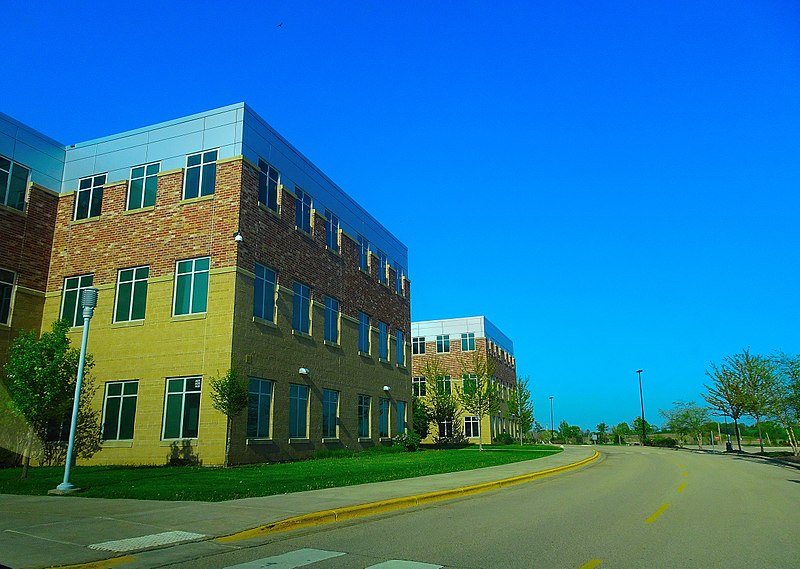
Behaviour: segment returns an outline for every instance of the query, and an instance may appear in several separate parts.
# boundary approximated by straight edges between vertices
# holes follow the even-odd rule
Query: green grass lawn
[[[375,482],[466,470],[535,459],[561,452],[559,448],[547,446],[487,446],[482,453],[475,447],[451,450],[426,450],[414,453],[400,452],[367,452],[350,456],[308,460],[290,463],[265,464],[227,468],[153,466],[149,467],[101,466],[78,466],[72,469],[70,481],[85,490],[76,495],[88,497],[166,500],[221,501]],[[20,480],[21,468],[0,469],[0,494],[44,495],[63,480],[63,467],[31,467],[28,480]]]

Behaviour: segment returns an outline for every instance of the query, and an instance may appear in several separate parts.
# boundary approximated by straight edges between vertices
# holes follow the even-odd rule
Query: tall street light
[[[640,392],[641,414],[642,422],[642,444],[644,444],[646,440],[646,428],[644,408],[643,401],[642,386],[641,375],[643,370],[640,369],[635,372],[639,375],[638,376]]]
[[[87,288],[82,291],[83,321],[83,330],[75,390],[65,467],[63,482],[57,486],[56,491],[65,492],[75,491],[76,487],[69,481],[73,455],[81,391],[85,364],[89,325],[97,304],[98,288]]]
[[[553,411],[553,401],[554,397],[550,396],[549,398],[550,402],[550,408],[551,428],[551,439],[552,437],[554,432]]]

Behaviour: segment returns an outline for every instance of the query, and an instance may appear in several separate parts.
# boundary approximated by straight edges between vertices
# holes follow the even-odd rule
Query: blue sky
[[[4,9],[7,23],[0,43],[4,57],[0,110],[66,144],[127,130],[240,101],[245,101],[408,245],[414,320],[484,314],[514,340],[519,373],[530,377],[539,421],[549,422],[548,396],[554,396],[555,418],[592,429],[599,422],[631,421],[640,411],[635,369],[643,368],[646,416],[660,425],[657,412],[677,400],[700,400],[708,364],[749,346],[754,352],[800,352],[800,266],[797,216],[800,211],[800,7],[790,0],[779,2],[254,2],[137,3],[111,8],[114,3],[13,3]]]

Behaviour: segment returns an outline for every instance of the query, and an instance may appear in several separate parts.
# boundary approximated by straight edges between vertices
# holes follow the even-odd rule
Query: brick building
[[[516,361],[514,355],[513,342],[484,316],[411,322],[412,344],[412,393],[419,397],[426,397],[428,380],[423,373],[427,362],[435,360],[445,374],[443,384],[445,391],[455,393],[457,388],[463,388],[463,382],[469,378],[473,356],[477,353],[493,364],[494,374],[491,380],[497,389],[501,401],[499,414],[484,418],[479,431],[478,418],[463,413],[459,425],[437,424],[439,436],[451,436],[452,431],[461,432],[470,442],[477,442],[479,433],[483,442],[491,442],[500,432],[518,436],[517,424],[508,411],[508,401],[511,391],[516,388]],[[431,440],[435,436],[435,432],[430,435]]]
[[[99,289],[99,302],[92,321],[88,349],[95,356],[96,406],[102,410],[102,448],[92,463],[164,464],[178,449],[206,464],[222,463],[227,429],[225,417],[211,407],[209,379],[234,367],[249,386],[249,406],[232,425],[231,461],[237,463],[292,459],[323,449],[384,444],[405,428],[410,396],[408,353],[410,283],[407,277],[407,248],[246,105],[239,104],[67,147],[6,116],[0,114],[0,170],[7,165],[6,190],[0,202],[0,364],[6,360],[8,342],[21,329],[45,330],[59,316],[70,321],[72,345],[80,345],[80,290],[92,286]],[[8,435],[0,444],[8,448],[14,438]]]

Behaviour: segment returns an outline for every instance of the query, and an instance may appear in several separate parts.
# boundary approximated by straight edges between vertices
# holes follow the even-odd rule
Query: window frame
[[[76,221],[95,218],[100,216],[102,212],[103,191],[104,187],[107,183],[107,173],[97,174],[79,179],[78,184],[78,188],[74,194],[74,201],[73,220]],[[81,200],[82,194],[88,194],[89,198],[86,204],[86,215],[79,216],[81,208]],[[93,216],[94,206],[96,202],[98,210]],[[95,194],[99,194],[99,198],[95,201]],[[83,182],[88,182],[85,187]]]
[[[360,234],[357,234],[357,239],[359,247],[359,267],[362,271],[366,272],[370,271],[369,270],[370,242],[366,237]]]
[[[371,439],[371,396],[363,394],[358,394],[358,401],[357,424],[357,435],[359,439]]]
[[[418,397],[425,397],[427,394],[427,380],[425,376],[412,376],[412,394]]]
[[[29,186],[31,181],[32,169],[0,154],[0,173],[6,174],[6,180],[0,189],[0,205],[22,212],[25,212]],[[27,171],[21,193],[15,187],[15,180],[22,180],[22,177],[16,175],[16,169],[22,169]],[[18,207],[10,202],[12,195],[12,189],[15,190],[15,195],[19,196],[21,200]],[[9,165],[7,169],[2,166],[2,161],[7,161]]]
[[[10,326],[13,312],[15,295],[18,276],[16,272],[9,269],[0,268],[0,326]]]
[[[279,212],[280,203],[279,196],[280,192],[281,176],[279,171],[267,161],[259,158],[258,163],[259,174],[258,191],[258,202],[276,213]],[[271,202],[274,196],[274,208]],[[275,177],[271,176],[274,172]]]
[[[61,308],[60,313],[60,318],[66,320],[72,328],[82,327],[84,322],[81,303],[82,291],[93,286],[93,279],[94,273],[85,273],[87,274],[76,275],[65,277],[62,292]],[[64,312],[66,306],[67,294],[72,291],[76,291],[76,295],[74,311],[70,320],[66,318]],[[68,288],[68,282],[73,279],[78,279],[78,286],[74,288]],[[82,284],[82,279],[89,278],[88,284]]]
[[[425,354],[425,336],[419,336],[415,337],[412,337],[412,355],[421,355]]]
[[[131,167],[128,182],[128,194],[126,200],[126,211],[133,211],[154,206],[156,202],[157,195],[158,175],[160,171],[161,161],[156,161]],[[142,180],[141,193],[138,206],[131,207],[131,202],[133,186],[135,180]],[[155,181],[155,188],[152,193],[153,203],[149,204],[144,204],[148,193],[148,182]],[[134,177],[134,171],[142,167],[142,175]],[[151,166],[156,166],[155,173],[148,173]]]
[[[388,324],[382,321],[379,321],[379,351],[378,356],[380,360],[389,361],[389,328]]]
[[[219,148],[200,151],[186,155],[182,193],[182,200],[194,199],[209,196],[215,194],[217,166],[217,162],[219,159]],[[198,169],[196,195],[187,195],[190,177],[190,170]],[[208,176],[212,176],[211,192],[204,193],[205,183]],[[189,163],[190,159],[197,156],[201,157],[199,163],[191,165]],[[213,159],[206,160],[207,155],[213,154]]]
[[[142,321],[146,318],[147,296],[149,285],[149,265],[141,265],[117,270],[117,280],[115,290],[115,296],[113,318],[113,323]],[[130,284],[131,289],[127,312],[128,318],[119,320],[118,315],[120,296],[120,290],[122,286]],[[144,299],[143,314],[141,318],[133,318],[133,312],[135,303],[137,286],[135,285],[144,282]],[[121,281],[123,271],[132,271],[132,277],[130,281]],[[148,272],[145,277],[137,277],[139,271],[144,269]]]
[[[300,230],[306,233],[311,234],[313,222],[313,199],[309,193],[296,186],[295,191],[296,202],[295,203],[296,210],[295,221],[295,227]]]
[[[475,351],[476,347],[475,336],[475,332],[470,332],[466,333],[461,333],[461,352]]]
[[[338,216],[328,209],[326,209],[325,212],[326,247],[334,252],[339,253],[340,251],[340,220]]]
[[[407,432],[406,420],[407,406],[407,402],[403,400],[396,400],[396,417],[395,415],[396,422],[396,428],[397,434],[403,434]]]
[[[467,438],[480,438],[480,424],[479,417],[471,415],[466,415],[468,416],[464,416],[464,436]],[[475,434],[468,434],[473,433]]]
[[[339,345],[340,331],[340,320],[341,316],[339,299],[329,296],[324,296],[324,340],[334,344]]]
[[[195,439],[199,438],[200,412],[202,397],[202,376],[187,376],[185,377],[175,377],[167,378],[165,384],[165,390],[162,427],[161,436],[161,440],[178,440]],[[167,437],[167,423],[170,405],[170,395],[176,395],[181,394],[180,414],[179,431],[181,436],[173,437]],[[186,436],[186,427],[185,422],[187,414],[186,399],[188,394],[193,394],[197,392],[197,409],[196,424],[194,427],[197,432],[194,436]],[[169,391],[170,383],[174,381],[183,381],[183,386],[181,391]],[[199,381],[199,388],[190,391],[186,389],[187,382],[194,379],[196,387]]]
[[[269,379],[254,377],[248,377],[248,397],[246,431],[246,439],[271,439],[272,435],[274,402],[275,382]],[[262,429],[262,418],[266,423],[266,434]],[[250,430],[254,423],[255,429],[255,433]],[[264,391],[264,386],[268,386],[268,391]],[[263,412],[266,405],[266,413],[261,413]],[[255,386],[258,390],[253,390]],[[252,414],[255,409],[255,415]]]
[[[173,302],[173,316],[187,316],[197,314],[203,314],[208,312],[208,301],[210,290],[210,281],[211,259],[210,255],[186,259],[176,260],[175,271]],[[179,278],[190,274],[190,283],[188,295],[188,312],[177,313],[178,305],[178,300]],[[195,300],[195,288],[201,275],[205,275],[205,282],[206,296],[203,310],[194,310]],[[187,261],[192,263],[190,272],[181,273],[179,268],[181,263],[186,263]],[[208,260],[208,267],[205,269],[196,270],[197,261]]]
[[[129,441],[134,439],[135,431],[135,425],[136,409],[138,401],[138,394],[139,380],[132,380],[110,381],[105,382],[101,422],[101,433],[100,438],[101,442],[110,441]],[[106,427],[107,426],[109,401],[112,397],[114,400],[119,399],[119,406],[116,412],[116,436],[112,437],[107,436]],[[121,438],[123,414],[126,401],[133,399],[133,406],[130,429],[130,437]],[[120,385],[120,394],[109,394],[110,387]],[[125,393],[126,385],[135,385],[136,389],[135,393]]]
[[[311,297],[312,299],[311,287],[299,281],[293,281],[292,322],[292,332],[311,335]]]
[[[449,333],[444,335],[436,335],[436,353],[450,353],[450,337]]]
[[[294,439],[307,440],[309,437],[309,415],[310,389],[308,385],[302,384],[290,383],[289,404],[289,427],[288,432],[290,441]],[[304,425],[302,433],[293,429],[300,426],[299,416],[293,416],[301,408],[303,412]],[[295,392],[299,392],[300,389],[304,390],[305,394],[304,402],[301,406],[298,402],[303,402],[303,398],[298,397]]]
[[[389,398],[379,397],[379,417],[378,434],[379,438],[389,438],[390,434],[390,403]]]
[[[395,334],[395,349],[396,353],[395,356],[396,363],[398,366],[405,367],[406,361],[404,337],[404,333],[401,329],[396,329]]]
[[[378,268],[377,273],[378,281],[382,284],[388,286],[388,264],[389,262],[387,254],[381,249],[376,249],[376,255],[378,259]]]
[[[358,347],[360,353],[367,355],[371,355],[371,334],[370,317],[367,313],[359,311],[359,343]],[[367,348],[365,350],[361,348]]]
[[[253,309],[253,317],[275,323],[277,303],[276,293],[278,285],[278,276],[277,271],[265,265],[256,262],[254,268],[254,286]],[[271,314],[266,318],[267,299],[271,298]],[[260,302],[261,309],[260,313],[256,313]],[[271,296],[269,293],[269,289],[268,284],[271,284]],[[272,281],[268,277],[270,272],[272,275]]]
[[[339,408],[341,397],[341,393],[337,390],[327,389],[323,389],[322,406],[322,439],[339,439]],[[331,401],[329,397],[330,393],[335,395],[335,400]],[[331,411],[334,411],[331,417]],[[330,408],[333,404],[333,409]]]

